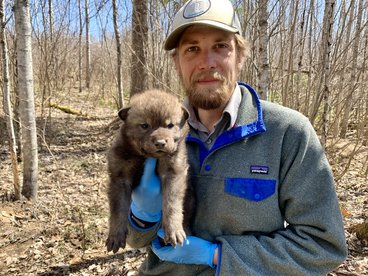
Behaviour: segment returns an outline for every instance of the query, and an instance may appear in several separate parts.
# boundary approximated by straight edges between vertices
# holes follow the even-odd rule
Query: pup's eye
[[[140,125],[142,129],[146,129],[150,126],[146,123],[144,123]]]
[[[171,123],[167,125],[167,129],[168,128],[170,129],[174,127],[174,124]]]

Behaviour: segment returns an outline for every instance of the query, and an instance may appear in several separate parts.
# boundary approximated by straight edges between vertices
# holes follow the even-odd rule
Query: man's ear
[[[130,110],[130,107],[126,107],[128,108],[123,108],[118,111],[118,115],[121,119],[121,120],[125,121],[128,115],[128,111]]]
[[[237,71],[238,75],[239,75],[243,67],[246,57],[241,57],[239,58],[238,56],[237,60],[238,58],[237,62],[236,67],[237,65]]]
[[[181,76],[181,71],[179,61],[179,57],[177,52],[172,55],[172,59],[174,63],[176,72],[178,76]],[[174,50],[177,51],[177,49]]]

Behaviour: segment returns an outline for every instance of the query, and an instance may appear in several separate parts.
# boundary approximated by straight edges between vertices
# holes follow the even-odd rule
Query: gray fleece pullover
[[[215,268],[197,265],[181,265],[160,261],[149,248],[151,240],[155,237],[160,224],[144,232],[131,224],[128,231],[128,243],[135,248],[148,246],[149,250],[148,256],[140,269],[141,275],[244,275],[323,275],[331,271],[345,260],[347,251],[343,225],[331,170],[316,133],[306,117],[295,111],[269,102],[259,100],[254,89],[245,84],[239,83],[242,93],[242,99],[236,124],[233,128],[221,134],[210,149],[206,148],[193,129],[188,137],[187,143],[190,165],[191,182],[194,187],[197,202],[192,235],[220,244],[219,265]]]

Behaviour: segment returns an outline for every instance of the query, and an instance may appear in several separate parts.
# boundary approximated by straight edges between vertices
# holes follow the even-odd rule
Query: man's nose
[[[216,68],[216,60],[214,55],[211,51],[205,50],[207,51],[202,51],[199,57],[199,68],[202,70],[212,69]]]

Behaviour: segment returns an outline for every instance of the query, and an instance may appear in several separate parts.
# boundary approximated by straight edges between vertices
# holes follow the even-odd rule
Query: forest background
[[[2,101],[0,105],[0,250],[0,275],[24,274],[133,275],[145,254],[144,250],[127,249],[116,255],[107,254],[104,245],[107,228],[108,209],[105,192],[107,179],[105,153],[113,138],[119,123],[116,119],[116,111],[129,103],[129,96],[148,88],[162,88],[183,98],[183,92],[171,62],[170,55],[163,50],[163,42],[171,27],[173,16],[184,1],[126,0],[9,1],[1,0],[1,67]],[[239,79],[255,87],[262,98],[296,109],[308,117],[319,134],[333,169],[349,247],[349,259],[332,273],[335,275],[365,275],[368,270],[368,231],[367,227],[368,189],[367,185],[368,169],[368,73],[367,69],[368,47],[368,4],[366,0],[294,0],[233,0],[243,28],[243,34],[250,43],[250,53]]]

